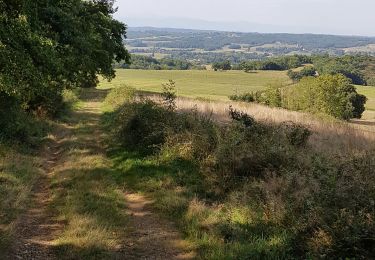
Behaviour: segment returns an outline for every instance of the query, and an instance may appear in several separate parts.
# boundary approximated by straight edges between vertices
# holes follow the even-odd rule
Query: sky
[[[301,33],[315,33],[349,35],[375,36],[375,0],[117,0],[118,12],[115,17],[131,26],[147,26],[176,28],[222,30],[252,32],[278,32]]]

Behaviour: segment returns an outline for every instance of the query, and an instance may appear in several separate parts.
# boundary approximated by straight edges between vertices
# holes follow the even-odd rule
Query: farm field
[[[368,121],[374,121],[375,119],[375,87],[371,86],[357,86],[357,88],[358,92],[364,95],[368,98],[368,100],[366,104],[366,110],[363,115],[362,119]]]
[[[102,81],[99,88],[106,89],[115,88],[124,85],[129,85],[143,91],[159,92],[163,83],[165,83],[170,79],[176,81],[178,95],[190,97],[205,98],[213,100],[227,100],[229,96],[235,93],[241,93],[262,90],[268,86],[266,85],[278,83],[290,84],[291,82],[287,76],[285,71],[259,71],[255,73],[247,73],[240,71],[234,71],[220,72],[210,71],[188,70],[184,71],[150,70],[132,70],[118,69],[116,78],[112,82]],[[365,116],[369,114],[373,115],[373,111],[375,111],[375,87],[367,86],[357,86],[358,92],[368,97],[367,107],[368,111]]]
[[[375,87],[369,86],[357,86],[358,92],[364,95],[368,98],[367,104],[366,106],[368,110],[372,110],[375,111]]]
[[[118,87],[122,85],[129,85],[141,90],[146,91],[159,92],[163,83],[165,83],[170,79],[176,81],[178,95],[183,96],[205,98],[215,100],[226,100],[228,96],[237,93],[250,92],[264,89],[268,84],[282,83],[287,84],[291,82],[284,71],[261,71],[254,73],[246,73],[242,71],[229,71],[225,72],[205,71],[192,70],[182,71],[172,71],[140,70],[130,70],[118,69],[117,76],[112,82],[101,81],[100,88],[106,89]]]

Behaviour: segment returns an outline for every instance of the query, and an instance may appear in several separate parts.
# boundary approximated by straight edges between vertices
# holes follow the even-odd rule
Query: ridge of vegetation
[[[122,174],[119,180],[129,185],[133,190],[143,192],[155,199],[155,206],[163,213],[175,221],[188,238],[197,245],[200,259],[292,258],[339,257],[361,257],[366,258],[374,256],[372,234],[374,228],[372,203],[374,183],[372,171],[375,157],[372,150],[342,155],[316,152],[308,145],[310,130],[292,123],[272,124],[257,122],[249,115],[234,109],[230,110],[231,123],[222,125],[201,114],[192,107],[190,112],[180,113],[148,99],[131,101],[131,97],[124,104],[113,107],[106,115],[105,122],[112,135],[113,148],[110,155],[117,168]],[[122,91],[129,94],[129,88],[125,87]]]

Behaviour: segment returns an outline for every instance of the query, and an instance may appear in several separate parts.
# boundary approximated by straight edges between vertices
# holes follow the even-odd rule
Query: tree
[[[212,66],[212,67],[215,71],[220,70],[230,70],[232,69],[232,65],[231,65],[230,61],[226,60],[228,61],[218,62],[214,63]]]
[[[37,106],[42,104],[36,104],[44,101],[45,95],[60,94],[63,88],[96,86],[98,74],[110,80],[116,75],[112,65],[113,60],[119,61],[124,60],[129,62],[129,56],[123,44],[123,39],[126,35],[126,26],[112,18],[115,11],[112,0],[94,0],[90,1],[76,0],[61,0],[57,1],[47,0],[34,1],[28,0],[5,0],[1,2],[0,29],[0,91],[16,97],[28,107],[32,104]]]
[[[336,75],[324,75],[316,78],[310,77],[303,78],[292,90],[287,93],[288,104],[288,108],[328,114],[337,118],[347,120],[353,118],[360,118],[365,109],[366,97],[357,93],[356,88],[352,85],[350,80],[343,75],[338,74]]]
[[[315,76],[316,75],[316,71],[314,67],[312,66],[306,66],[308,67],[304,67],[301,71],[297,71],[289,70],[287,74],[288,74],[289,78],[296,82],[300,81],[303,77]]]
[[[113,6],[113,0],[37,0],[1,0],[0,6],[0,99],[16,99],[12,104],[28,111],[44,110],[46,114],[56,114],[62,102],[62,92],[64,88],[83,87],[92,87],[98,83],[98,74],[109,80],[116,76],[112,65],[113,61],[129,60],[129,55],[122,42],[126,36],[126,26],[112,18],[116,10]]]

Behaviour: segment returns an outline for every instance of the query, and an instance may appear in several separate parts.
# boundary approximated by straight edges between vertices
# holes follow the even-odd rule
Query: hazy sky
[[[117,0],[119,11],[115,16],[131,26],[147,26],[204,29],[217,29],[245,31],[290,32],[325,33],[375,36],[375,0]]]

